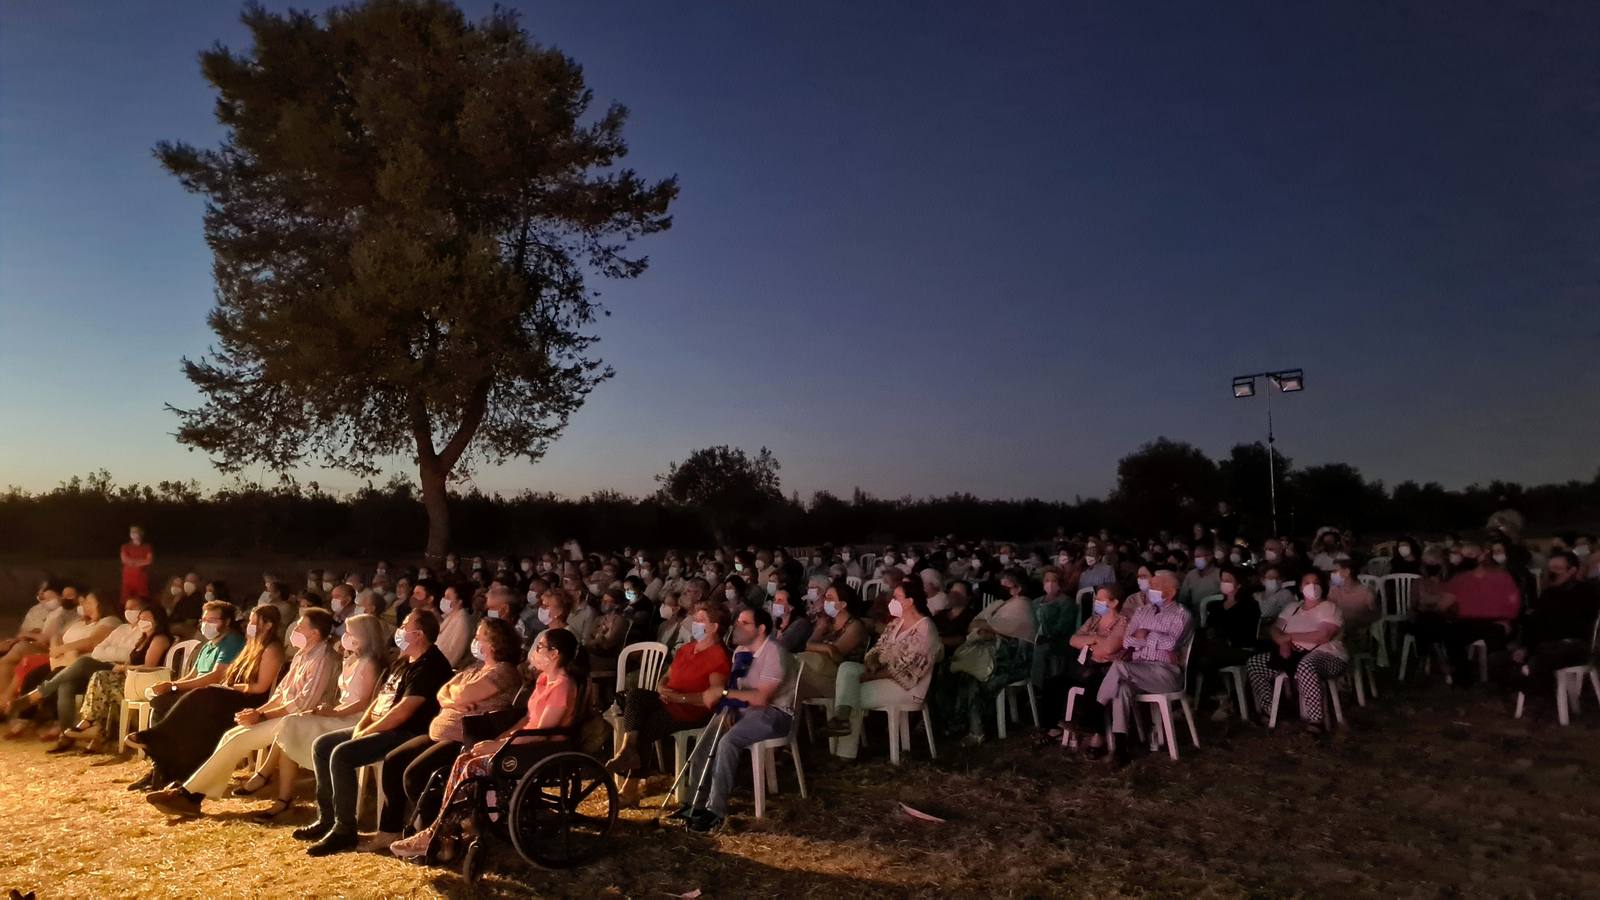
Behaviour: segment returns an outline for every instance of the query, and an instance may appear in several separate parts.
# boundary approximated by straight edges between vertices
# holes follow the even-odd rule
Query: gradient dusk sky
[[[1066,498],[1104,494],[1120,456],[1161,433],[1218,454],[1264,433],[1263,399],[1232,400],[1230,376],[1266,368],[1303,366],[1309,389],[1274,402],[1281,449],[1299,464],[1344,460],[1387,482],[1589,479],[1600,458],[1600,3],[676,3],[589,2],[517,4],[532,35],[581,61],[601,106],[614,99],[631,106],[629,165],[683,182],[673,230],[642,245],[653,265],[636,283],[600,286],[614,315],[599,324],[600,352],[616,368],[544,461],[477,473],[485,490],[648,491],[668,463],[710,443],[772,448],[783,463],[784,490]],[[149,151],[162,138],[214,145],[220,134],[195,55],[213,42],[247,45],[233,2],[62,2],[0,5],[0,483],[39,489],[103,466],[119,481],[222,477],[171,437],[177,422],[162,406],[196,402],[178,359],[205,351],[212,294],[199,200],[162,172]],[[307,472],[327,485],[351,487],[348,474]]]

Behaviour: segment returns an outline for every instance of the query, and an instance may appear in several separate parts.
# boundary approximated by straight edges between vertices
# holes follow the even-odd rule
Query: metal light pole
[[[1255,396],[1255,378],[1266,378],[1272,386],[1285,393],[1302,391],[1304,387],[1303,369],[1293,369],[1236,376],[1232,383],[1234,397],[1242,399]],[[1276,482],[1274,453],[1275,439],[1270,402],[1271,392],[1270,388],[1266,393],[1267,418],[1268,430],[1267,436],[1269,473],[1269,492],[1273,538],[1278,535],[1278,525],[1276,505]]]

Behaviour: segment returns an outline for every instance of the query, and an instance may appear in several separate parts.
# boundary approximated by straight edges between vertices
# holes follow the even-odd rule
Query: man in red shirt
[[[1462,559],[1457,572],[1447,584],[1445,590],[1456,598],[1455,619],[1445,627],[1443,640],[1455,687],[1470,686],[1477,670],[1468,663],[1468,648],[1476,641],[1484,641],[1490,653],[1505,649],[1514,623],[1521,611],[1521,593],[1513,578],[1475,543],[1465,543],[1460,550]]]

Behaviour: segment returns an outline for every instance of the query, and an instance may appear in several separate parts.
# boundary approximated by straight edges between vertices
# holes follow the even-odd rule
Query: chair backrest
[[[1361,574],[1357,576],[1360,583],[1371,591],[1376,595],[1381,589],[1381,579],[1373,575],[1365,574]]]
[[[182,677],[195,658],[198,649],[201,643],[197,638],[174,643],[169,649],[164,660],[164,664],[174,677]]]
[[[629,658],[637,654],[640,658],[636,685],[643,690],[654,690],[657,686],[663,670],[668,652],[667,646],[663,643],[651,641],[626,645],[619,655],[617,663],[616,682],[616,690],[619,694],[626,689],[626,679]]]
[[[1225,602],[1226,598],[1224,594],[1213,594],[1200,599],[1197,603],[1199,628],[1204,628],[1206,625],[1211,605],[1217,602]]]
[[[860,591],[863,603],[867,604],[871,604],[883,589],[883,582],[879,579],[872,579],[861,584]]]
[[[1367,575],[1380,578],[1389,574],[1391,566],[1391,560],[1389,557],[1377,556],[1370,559],[1364,567],[1364,571]]]
[[[981,611],[986,612],[1003,602],[1003,599],[993,594],[986,594],[982,595],[983,606]]]
[[[869,553],[865,553],[860,556],[859,561],[861,570],[866,573],[871,573],[875,569],[875,565],[878,559],[877,554]]]
[[[1178,658],[1180,670],[1186,679],[1190,655],[1198,629],[1191,624],[1187,633],[1182,639],[1179,651],[1174,655]]]
[[[860,592],[863,582],[861,578],[857,576],[846,576],[845,580],[847,585],[854,590]]]
[[[1417,574],[1399,573],[1385,576],[1382,580],[1378,594],[1383,616],[1407,616],[1410,612],[1414,587],[1421,577]]]

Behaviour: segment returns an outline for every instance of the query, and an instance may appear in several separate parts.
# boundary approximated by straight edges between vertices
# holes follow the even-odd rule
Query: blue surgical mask
[[[1197,570],[1203,570],[1207,567],[1208,559],[1204,557],[1197,557],[1194,561],[1194,568]]]
[[[638,596],[637,591],[631,589],[625,591],[625,599],[630,603],[636,601]]]
[[[1166,599],[1161,591],[1157,589],[1152,588],[1147,591],[1147,598],[1150,604],[1159,608],[1164,603]]]
[[[691,625],[691,636],[693,640],[698,641],[702,640],[706,637],[707,627],[704,623],[694,622]]]
[[[403,652],[407,649],[408,643],[408,639],[407,634],[403,628],[395,632],[394,637],[394,642],[397,648]]]
[[[1332,586],[1337,587],[1343,586],[1345,582],[1344,576],[1342,574],[1335,572],[1330,575],[1330,582]]]
[[[1098,616],[1105,616],[1109,611],[1109,606],[1106,602],[1100,601],[1095,601],[1093,605],[1094,613]]]
[[[471,651],[474,658],[480,661],[486,660],[486,653],[481,641],[475,639],[471,645]]]
[[[542,607],[538,610],[537,617],[541,624],[548,626],[552,618],[552,612],[547,608]]]

